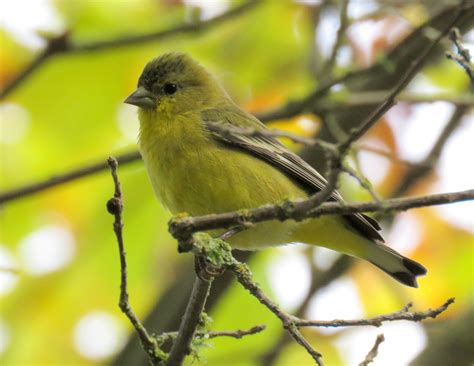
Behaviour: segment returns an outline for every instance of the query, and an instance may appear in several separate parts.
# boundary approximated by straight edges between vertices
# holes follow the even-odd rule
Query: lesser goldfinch
[[[138,107],[140,126],[139,145],[154,190],[160,202],[174,214],[185,212],[194,216],[253,208],[266,204],[275,204],[288,199],[304,199],[322,189],[327,183],[326,179],[301,158],[287,149],[278,141],[271,137],[245,135],[231,129],[223,133],[221,129],[209,128],[213,124],[260,130],[267,129],[259,120],[236,105],[214,77],[203,67],[186,54],[173,52],[164,54],[150,61],[145,67],[138,81],[138,87],[124,102]],[[426,269],[418,263],[401,255],[384,244],[383,238],[379,232],[380,228],[375,220],[361,213],[339,216],[325,216],[300,222],[289,220],[282,223],[275,221],[265,222],[235,235],[228,240],[233,248],[251,250],[294,242],[299,242],[326,247],[342,253],[367,260],[403,284],[417,288],[416,276],[426,274]],[[329,200],[342,201],[341,195],[334,191]]]

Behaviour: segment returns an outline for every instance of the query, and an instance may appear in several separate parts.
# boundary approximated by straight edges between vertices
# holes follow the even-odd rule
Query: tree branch
[[[443,312],[446,311],[449,306],[454,303],[455,299],[454,298],[450,298],[443,304],[437,308],[433,309],[428,309],[427,311],[413,312],[409,310],[413,305],[410,303],[403,308],[402,310],[395,312],[378,316],[373,318],[352,320],[339,320],[339,319],[327,321],[299,320],[295,320],[295,324],[299,327],[337,327],[360,326],[369,326],[380,327],[384,322],[388,322],[404,320],[419,322],[430,318],[434,319]]]
[[[186,310],[179,328],[178,334],[172,347],[167,361],[166,362],[166,366],[181,366],[185,358],[190,352],[190,346],[195,334],[197,328],[201,320],[201,315],[204,309],[205,303],[208,296],[212,281],[213,280],[207,281],[200,278],[196,277]]]
[[[288,314],[277,306],[270,298],[268,298],[253,280],[251,272],[247,265],[239,262],[234,259],[228,266],[228,269],[234,273],[239,283],[280,319],[284,327],[295,341],[303,347],[310,355],[317,364],[321,366],[323,365],[322,358],[321,360],[322,355],[314,349],[306,340],[299,331],[294,322],[294,317]]]
[[[25,197],[62,184],[109,169],[109,165],[106,163],[104,158],[103,160],[97,163],[74,169],[64,173],[42,180],[16,188],[2,192],[0,192],[0,205],[13,200]],[[134,151],[118,155],[116,159],[119,164],[126,164],[139,160],[142,157],[138,151]]]
[[[240,329],[232,331],[211,331],[205,332],[197,331],[195,335],[202,338],[211,339],[221,337],[227,337],[231,338],[240,339],[248,335],[253,335],[261,332],[266,329],[266,325],[258,325],[251,328],[244,330]],[[165,341],[169,339],[173,340],[177,338],[179,332],[167,332],[160,335],[159,338]]]
[[[456,192],[430,195],[411,198],[401,198],[385,200],[379,203],[375,202],[359,203],[326,202],[317,207],[307,203],[311,200],[297,201],[288,201],[275,205],[266,205],[253,209],[229,212],[227,213],[206,215],[197,217],[183,217],[173,218],[169,223],[169,229],[172,235],[180,241],[184,241],[183,245],[189,245],[190,236],[195,232],[240,226],[244,227],[260,222],[272,220],[284,221],[290,219],[298,221],[311,217],[318,217],[324,215],[344,215],[359,212],[378,212],[403,211],[414,208],[426,207],[470,200],[474,200],[474,189]]]
[[[415,73],[419,70],[413,66],[413,61],[410,62],[409,55],[413,54],[423,48],[427,53],[423,58],[427,58],[434,48],[430,46],[432,43],[429,39],[422,43],[414,41],[418,38],[426,38],[427,29],[444,29],[439,33],[445,35],[451,29],[453,25],[458,25],[473,13],[474,9],[473,4],[463,0],[461,4],[454,6],[450,6],[411,33],[406,39],[390,52],[385,61],[382,61],[370,67],[356,70],[347,73],[341,77],[334,80],[325,82],[318,86],[307,95],[299,99],[293,100],[284,105],[273,110],[258,114],[257,117],[263,122],[279,119],[286,119],[291,118],[306,112],[321,112],[320,103],[323,107],[328,102],[321,97],[326,95],[334,85],[344,84],[352,93],[360,89],[358,86],[355,91],[352,84],[357,86],[364,85],[362,89],[369,90],[374,90],[373,84],[378,84],[382,81],[382,85],[378,85],[378,89],[393,84],[393,78],[397,75],[405,70],[410,69]],[[394,63],[398,64],[394,74],[388,76],[384,75],[384,80],[379,77],[375,78],[370,78],[368,74],[372,73],[378,75],[382,71],[387,74],[386,67],[387,63]],[[377,100],[385,100],[386,96],[379,95]],[[354,113],[349,112],[352,119],[354,119]],[[448,19],[455,19],[447,24]],[[426,47],[425,43],[430,43]],[[460,104],[465,104],[465,100]],[[422,66],[421,62],[418,66]]]
[[[342,0],[340,13],[339,20],[339,27],[337,31],[335,43],[334,44],[330,55],[324,64],[321,70],[320,75],[325,78],[330,79],[332,78],[333,71],[336,60],[339,50],[342,46],[347,28],[349,25],[349,21],[347,12],[349,0]]]
[[[229,337],[233,338],[240,339],[245,336],[259,333],[266,329],[266,325],[258,325],[246,330],[226,331],[210,331],[206,334],[210,339],[218,337]]]
[[[344,98],[339,98],[320,100],[317,103],[317,109],[318,113],[322,114],[342,108],[347,108],[365,106],[372,106],[381,103],[386,97],[387,92],[384,90],[376,90],[372,91],[351,93]],[[468,93],[457,95],[441,94],[424,94],[409,92],[402,92],[396,97],[396,101],[413,104],[422,103],[444,102],[452,104],[456,106],[474,106],[474,97],[472,93]]]
[[[435,309],[422,312],[411,312],[410,309],[413,304],[409,304],[400,311],[372,318],[359,320],[312,321],[303,319],[290,315],[284,311],[265,294],[253,280],[251,272],[247,265],[237,261],[232,256],[229,245],[220,239],[209,239],[211,236],[204,234],[196,234],[200,237],[192,246],[193,254],[200,257],[206,258],[214,264],[217,263],[223,268],[231,271],[236,277],[239,283],[255,297],[266,307],[279,318],[285,328],[293,339],[307,351],[318,365],[324,365],[321,358],[323,356],[311,346],[300,333],[299,328],[308,326],[325,327],[358,326],[364,325],[379,326],[388,321],[407,320],[418,322],[430,318],[435,318],[449,307],[454,301],[452,297],[441,306]]]
[[[127,264],[122,231],[123,227],[122,217],[123,205],[123,196],[119,179],[117,173],[118,161],[111,156],[107,162],[112,174],[115,189],[113,197],[107,203],[107,211],[115,217],[113,226],[119,248],[121,272],[120,296],[119,307],[128,318],[137,332],[142,346],[149,358],[152,365],[181,366],[185,358],[191,351],[191,344],[195,336],[197,329],[201,322],[201,318],[213,279],[211,275],[208,281],[197,276],[183,317],[178,332],[165,333],[157,337],[152,337],[134,313],[129,302],[129,297],[127,287],[128,280],[127,275]],[[239,339],[244,336],[258,333],[265,329],[264,324],[247,330],[199,332],[198,336],[204,339],[226,336]],[[174,340],[170,353],[166,354],[159,346],[168,339]]]
[[[372,348],[366,356],[366,358],[358,365],[361,366],[367,366],[374,361],[376,357],[378,354],[378,349],[380,345],[385,339],[383,334],[379,334],[376,339],[374,344]]]
[[[311,301],[318,292],[329,284],[335,279],[338,278],[350,268],[353,261],[353,257],[342,255],[332,264],[330,268],[324,271],[316,271],[314,264],[311,266],[312,272],[310,288],[305,298],[295,312],[295,316],[302,317],[306,311]],[[269,349],[266,350],[263,354],[259,356],[259,363],[263,366],[272,366],[277,359],[279,354],[287,343],[291,340],[287,335],[287,333],[282,333]]]
[[[210,19],[187,24],[183,24],[164,30],[153,32],[146,34],[129,35],[113,39],[79,43],[76,44],[70,41],[70,31],[66,32],[54,38],[47,40],[47,47],[37,57],[0,92],[0,99],[3,99],[19,86],[26,78],[39,68],[51,57],[58,54],[77,53],[107,50],[105,49],[121,47],[153,41],[168,38],[179,34],[196,32],[205,30],[210,27],[242,14],[261,2],[260,0],[248,1],[220,15]]]
[[[129,303],[129,297],[127,287],[127,265],[122,232],[123,224],[122,220],[123,202],[123,198],[120,183],[117,174],[118,161],[114,158],[110,157],[107,162],[110,168],[114,183],[115,188],[114,197],[107,202],[107,209],[109,213],[113,215],[115,219],[113,226],[119,248],[121,272],[120,299],[119,304],[120,309],[128,318],[132,324],[139,338],[143,348],[147,354],[152,364],[157,365],[166,358],[166,354],[159,348],[155,340],[150,336],[145,328],[135,314]]]
[[[22,71],[13,79],[8,83],[4,89],[0,91],[0,100],[4,99],[7,96],[14,90],[23,82],[35,71],[41,67],[52,55],[64,52],[69,47],[69,32],[66,31],[58,36],[46,39],[47,43],[45,49],[39,53],[27,67]]]
[[[357,140],[367,132],[395,103],[395,98],[408,84],[413,78],[419,70],[421,66],[440,41],[458,21],[463,15],[463,8],[467,2],[464,0],[460,6],[456,14],[451,22],[444,29],[412,62],[405,74],[399,81],[393,89],[388,95],[383,103],[378,106],[365,121],[357,128],[352,131],[346,141],[342,142],[340,145],[340,150],[347,150],[353,142]]]
[[[450,52],[446,52],[446,57],[456,62],[464,69],[470,80],[471,88],[474,88],[474,66],[471,61],[471,56],[469,50],[465,48],[462,44],[461,35],[459,29],[453,28],[450,33],[449,37],[454,44],[457,50],[457,54]]]
[[[307,200],[300,203],[299,210],[295,211],[293,218],[296,219],[298,215],[312,207],[316,207],[328,199],[331,194],[336,188],[338,180],[339,174],[342,170],[342,161],[353,143],[361,137],[394,105],[396,96],[406,87],[416,74],[429,55],[440,41],[458,21],[464,15],[463,11],[467,1],[464,0],[457,10],[455,15],[452,20],[444,29],[417,57],[410,65],[406,72],[386,98],[359,126],[351,131],[348,137],[343,141],[336,145],[337,151],[326,149],[325,151],[328,155],[328,177],[326,186],[320,191],[312,196]]]
[[[341,84],[359,74],[362,70],[356,70],[358,71],[349,72],[340,77],[330,81],[328,81],[319,86],[302,99],[289,101],[287,104],[272,110],[256,114],[256,116],[260,121],[265,122],[275,120],[291,118],[303,113],[311,111],[314,102],[328,93],[332,87]]]
[[[424,159],[409,169],[405,175],[404,179],[393,193],[393,196],[403,196],[413,184],[430,173],[437,163],[441,155],[441,153],[447,141],[462,122],[462,118],[467,111],[467,107],[461,106],[456,108],[454,112],[429,152]]]
[[[321,355],[308,343],[297,328],[303,326],[344,326],[367,325],[380,326],[384,321],[405,320],[419,321],[430,317],[434,318],[448,307],[454,300],[450,299],[442,307],[424,312],[410,312],[408,306],[401,311],[369,319],[344,321],[340,320],[318,322],[305,320],[291,316],[282,310],[265,295],[257,285],[253,282],[251,273],[247,266],[235,260],[230,253],[230,248],[220,239],[205,240],[199,239],[200,246],[195,248],[196,240],[192,243],[196,257],[208,260],[212,265],[223,266],[234,273],[241,284],[256,297],[279,318],[289,333],[312,357],[318,365],[322,365]],[[111,168],[115,186],[115,195],[108,203],[107,208],[115,217],[114,229],[119,244],[121,263],[121,297],[120,306],[123,312],[127,315],[137,331],[144,347],[154,364],[166,359],[166,355],[158,347],[155,339],[150,339],[147,332],[133,313],[128,303],[126,265],[122,234],[123,225],[121,220],[122,204],[122,193],[116,172],[117,164],[116,160],[111,158],[108,162]],[[200,322],[202,312],[210,287],[210,282],[197,278],[179,331],[166,363],[167,366],[179,366],[190,351],[190,346],[197,328]],[[219,257],[219,251],[225,247],[226,252]],[[208,243],[218,243],[215,247],[207,247]],[[470,192],[474,197],[474,189]]]

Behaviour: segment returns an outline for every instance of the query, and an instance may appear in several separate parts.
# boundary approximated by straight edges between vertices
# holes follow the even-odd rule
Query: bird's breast
[[[216,141],[196,124],[192,120],[178,120],[167,126],[155,124],[144,128],[142,123],[140,143],[142,154],[155,192],[161,202],[174,214],[185,212],[193,216],[225,212],[256,207],[264,204],[280,202],[285,199],[305,198],[307,194],[282,172],[266,162],[246,152],[223,144]],[[269,231],[264,224],[261,228],[272,233],[281,240],[282,236],[274,225]],[[270,237],[267,233],[265,241]]]
[[[174,214],[185,212],[194,216],[232,211],[251,208],[270,203],[277,203],[284,200],[306,197],[306,193],[284,174],[273,166],[247,152],[216,142],[209,134],[205,133],[190,120],[177,120],[175,124],[166,126],[155,124],[141,127],[140,147],[155,192],[160,201]],[[284,224],[271,222],[259,225],[248,234],[242,232],[230,241],[232,246],[242,248],[255,248],[265,245],[284,243],[292,222]],[[255,235],[253,240],[249,240],[248,235]]]

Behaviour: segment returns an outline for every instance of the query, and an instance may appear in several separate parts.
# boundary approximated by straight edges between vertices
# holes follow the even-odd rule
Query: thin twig
[[[338,278],[348,270],[353,262],[353,260],[350,256],[341,255],[332,265],[330,268],[325,271],[316,271],[314,263],[311,267],[312,272],[310,288],[302,302],[295,312],[295,316],[302,317],[305,313],[313,298],[318,292],[329,284],[335,279]],[[259,356],[259,363],[263,366],[272,366],[277,359],[279,354],[287,343],[292,339],[287,337],[287,333],[283,332],[273,344],[273,346],[269,347],[263,354]]]
[[[234,262],[228,267],[235,275],[239,283],[280,319],[284,327],[295,341],[305,349],[319,366],[324,365],[321,358],[323,356],[311,346],[302,335],[294,323],[295,318],[282,310],[269,298],[268,298],[252,279],[252,275],[247,265],[234,260]]]
[[[322,149],[333,151],[337,150],[337,144],[327,142],[317,138],[310,138],[286,131],[278,129],[260,129],[223,125],[219,123],[208,123],[209,128],[214,131],[219,132],[225,136],[226,133],[236,133],[247,136],[256,137],[271,137],[287,139],[295,143],[310,147],[318,146]],[[403,159],[396,155],[386,150],[364,144],[357,144],[352,147],[353,150],[360,151],[367,151],[387,158],[388,159],[399,162],[405,165],[412,166],[417,166],[425,164],[424,162],[415,162]]]
[[[119,306],[123,313],[128,317],[139,337],[142,345],[153,365],[157,365],[158,363],[166,358],[165,353],[159,349],[155,340],[150,336],[145,328],[135,314],[132,309],[129,302],[129,297],[127,287],[127,265],[122,232],[123,226],[122,218],[123,204],[123,197],[120,184],[117,173],[118,162],[115,158],[111,157],[106,161],[110,168],[114,183],[115,190],[114,195],[107,203],[107,209],[109,213],[113,215],[115,219],[113,226],[119,249],[120,259],[121,274],[120,297]]]
[[[438,162],[444,147],[447,141],[452,135],[456,129],[460,126],[463,117],[467,110],[468,107],[460,106],[456,108],[451,117],[433,145],[431,149],[427,154],[423,160],[411,166],[405,175],[404,179],[393,193],[393,196],[403,196],[413,184],[430,173]]]
[[[359,127],[353,130],[345,140],[337,144],[337,152],[326,150],[328,154],[328,178],[327,185],[319,192],[310,197],[309,199],[300,203],[299,211],[295,211],[293,218],[297,218],[298,213],[304,212],[311,207],[317,207],[327,199],[337,187],[338,178],[341,171],[342,161],[354,142],[364,135],[394,104],[396,96],[403,90],[414,77],[429,55],[439,42],[449,31],[452,27],[463,15],[463,7],[465,2],[463,2],[459,8],[455,17],[449,24],[417,57],[411,64],[405,74],[400,80],[382,103],[364,120]]]
[[[417,166],[421,165],[421,163],[408,160],[402,158],[397,155],[396,154],[384,149],[364,144],[357,144],[352,147],[353,150],[358,151],[362,151],[372,153],[388,159],[389,160],[409,166]]]
[[[335,43],[334,44],[330,55],[324,64],[322,68],[321,75],[326,78],[331,79],[331,78],[338,53],[343,43],[345,36],[346,31],[349,24],[348,16],[348,12],[347,12],[349,0],[342,0],[341,8],[340,12],[339,21],[339,27],[337,31]]]
[[[309,138],[279,129],[261,129],[242,127],[231,125],[224,125],[220,123],[207,122],[206,125],[209,130],[212,131],[218,132],[224,136],[228,134],[236,133],[242,135],[254,137],[281,137],[286,138],[296,143],[302,144],[306,146],[318,146],[324,149],[331,150],[335,150],[336,145],[322,141],[316,138]]]
[[[455,54],[451,52],[446,52],[446,57],[458,63],[465,71],[469,78],[471,83],[471,87],[474,87],[474,66],[471,60],[471,56],[469,50],[462,45],[461,35],[458,28],[453,28],[450,33],[449,37],[454,44],[458,52]]]
[[[315,103],[319,103],[322,97],[326,95],[330,90],[334,86],[356,78],[373,69],[373,67],[355,70],[350,72],[337,79],[328,82],[318,86],[304,97],[288,102],[287,104],[272,110],[258,114],[257,116],[261,121],[265,122],[277,119],[285,119],[294,117],[305,112],[312,112],[315,106]],[[444,12],[442,16],[450,16],[452,12],[457,12],[454,21],[450,22],[448,27],[442,33],[445,35],[453,25],[458,23],[466,9],[472,12],[471,6],[473,5],[464,0],[460,5],[457,5],[455,9],[451,8],[450,7],[449,12]],[[421,34],[427,28],[433,26],[432,21],[436,19],[436,17],[422,25],[412,33],[412,37],[415,34]],[[383,100],[387,97],[379,95],[378,100]],[[432,49],[426,49],[428,54],[433,50]],[[401,44],[399,46],[405,46],[405,44]],[[409,45],[410,41],[406,44]]]
[[[109,166],[103,158],[100,162],[74,169],[64,173],[42,180],[3,192],[0,192],[0,204],[17,199],[22,198],[41,191],[87,176],[103,171],[108,169]],[[138,151],[134,151],[118,155],[116,159],[119,164],[126,164],[139,160],[142,157]]]
[[[378,350],[380,345],[385,339],[383,334],[379,334],[376,338],[375,342],[373,346],[363,361],[358,365],[361,366],[367,366],[374,361],[378,354]]]
[[[226,331],[209,331],[207,334],[208,338],[210,339],[218,337],[229,337],[237,339],[240,339],[245,336],[249,335],[253,335],[261,332],[266,329],[266,325],[258,325],[246,330]]]
[[[371,196],[374,201],[379,203],[381,201],[380,197],[374,189],[372,185],[368,179],[359,171],[357,171],[351,167],[347,164],[343,164],[342,170],[355,179],[363,189],[365,189]]]
[[[337,144],[337,154],[331,153],[328,157],[328,181],[326,187],[308,199],[306,204],[302,205],[304,209],[311,205],[315,208],[327,199],[337,187],[338,178],[341,171],[342,162],[345,156],[353,144],[365,134],[372,126],[376,124],[379,120],[395,103],[395,98],[408,84],[411,81],[432,51],[449,30],[463,15],[462,6],[460,6],[456,15],[447,27],[423,50],[411,64],[404,76],[400,80],[386,98],[356,129],[352,130],[347,138],[341,142]]]
[[[319,100],[318,101],[314,108],[319,113],[325,113],[343,108],[366,106],[372,106],[380,103],[385,100],[387,92],[386,90],[372,90],[374,91],[358,92],[352,92],[344,98],[339,98]],[[439,94],[424,94],[409,92],[402,92],[395,98],[397,102],[409,103],[410,104],[427,103],[444,102],[459,106],[474,106],[474,96],[468,93],[464,93],[459,95]]]
[[[309,31],[309,38],[308,36],[309,44],[309,60],[308,62],[310,75],[316,80],[321,80],[321,72],[322,56],[318,45],[315,41],[318,37],[319,25],[321,18],[321,14],[328,4],[329,0],[322,0],[324,1],[305,4],[308,10],[308,16],[310,20],[308,23]]]
[[[248,1],[218,16],[207,20],[198,21],[193,23],[183,24],[164,30],[144,34],[130,35],[108,40],[102,40],[80,43],[73,43],[70,39],[70,32],[66,32],[57,37],[47,40],[47,47],[32,61],[33,62],[15,77],[0,93],[0,100],[8,95],[15,89],[30,75],[47,61],[51,57],[58,54],[98,51],[148,42],[160,40],[184,33],[191,33],[204,30],[241,14],[245,12],[261,2],[260,0]]]
[[[455,299],[454,298],[450,298],[443,304],[437,308],[424,311],[414,312],[410,311],[412,304],[410,303],[401,310],[396,312],[390,313],[367,319],[343,320],[336,319],[336,320],[323,321],[303,320],[304,319],[295,320],[295,324],[299,327],[337,327],[360,326],[369,326],[380,327],[384,322],[388,322],[404,320],[419,322],[430,318],[434,319],[443,312],[446,311],[449,306],[454,303]]]
[[[347,151],[351,145],[362,136],[395,104],[395,97],[404,89],[417,73],[430,54],[441,40],[457,22],[463,16],[463,9],[465,2],[465,0],[459,7],[459,8],[455,17],[449,24],[412,62],[405,74],[387,96],[384,102],[378,106],[368,118],[356,129],[352,131],[346,141],[340,144],[341,151]]]
[[[359,212],[380,212],[402,211],[414,208],[419,208],[465,201],[474,200],[474,189],[456,192],[430,195],[411,198],[401,198],[385,200],[379,203],[375,202],[357,203],[327,202],[317,207],[307,203],[311,200],[299,201],[288,201],[275,205],[266,205],[244,211],[235,211],[226,213],[206,215],[197,217],[180,217],[170,220],[169,225],[170,232],[177,240],[189,241],[191,236],[194,232],[226,228],[271,220],[277,220],[284,221],[289,219],[300,220],[310,217],[318,217],[324,215],[344,215]]]
[[[0,100],[4,98],[8,95],[30,76],[33,72],[41,67],[52,55],[57,54],[63,52],[70,47],[69,43],[69,39],[70,33],[67,31],[58,35],[58,36],[47,39],[45,39],[47,43],[45,49],[39,53],[27,67],[23,70],[13,79],[8,83],[4,89],[0,91]]]
[[[356,70],[358,71],[349,72],[340,77],[322,84],[320,85],[306,96],[299,100],[293,100],[278,108],[257,114],[256,116],[261,122],[266,122],[274,120],[291,118],[305,112],[310,112],[315,101],[324,96],[335,86],[340,84],[354,77],[364,70]]]
[[[312,357],[318,365],[322,365],[322,355],[311,346],[302,335],[299,330],[300,327],[332,327],[355,326],[362,326],[362,325],[379,327],[385,322],[404,320],[419,322],[431,318],[435,318],[446,310],[454,302],[454,298],[448,299],[444,304],[437,308],[424,311],[415,312],[409,311],[413,304],[409,304],[399,311],[367,319],[348,320],[315,321],[302,319],[289,314],[284,311],[267,296],[253,280],[251,272],[247,265],[239,262],[232,257],[229,252],[230,259],[225,265],[227,269],[233,272],[239,283],[280,319],[284,327],[295,341],[303,347]]]
[[[177,337],[172,347],[165,365],[168,366],[181,366],[185,358],[191,351],[190,346],[200,322],[202,313],[204,309],[205,303],[208,296],[212,281],[213,280],[207,281],[200,278],[196,277],[186,310],[180,325]]]
[[[232,331],[211,331],[205,332],[197,331],[195,334],[196,337],[210,339],[221,337],[227,337],[231,338],[240,339],[244,337],[249,335],[253,335],[261,332],[266,329],[266,325],[258,325],[251,328],[244,330],[240,329]],[[178,332],[167,332],[159,335],[160,340],[169,340],[167,339],[174,340],[178,336]]]

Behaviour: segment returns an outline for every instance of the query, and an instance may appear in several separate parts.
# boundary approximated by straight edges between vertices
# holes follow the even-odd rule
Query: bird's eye
[[[165,94],[170,95],[174,94],[177,90],[178,88],[176,84],[172,83],[167,83],[163,85],[163,90]]]

